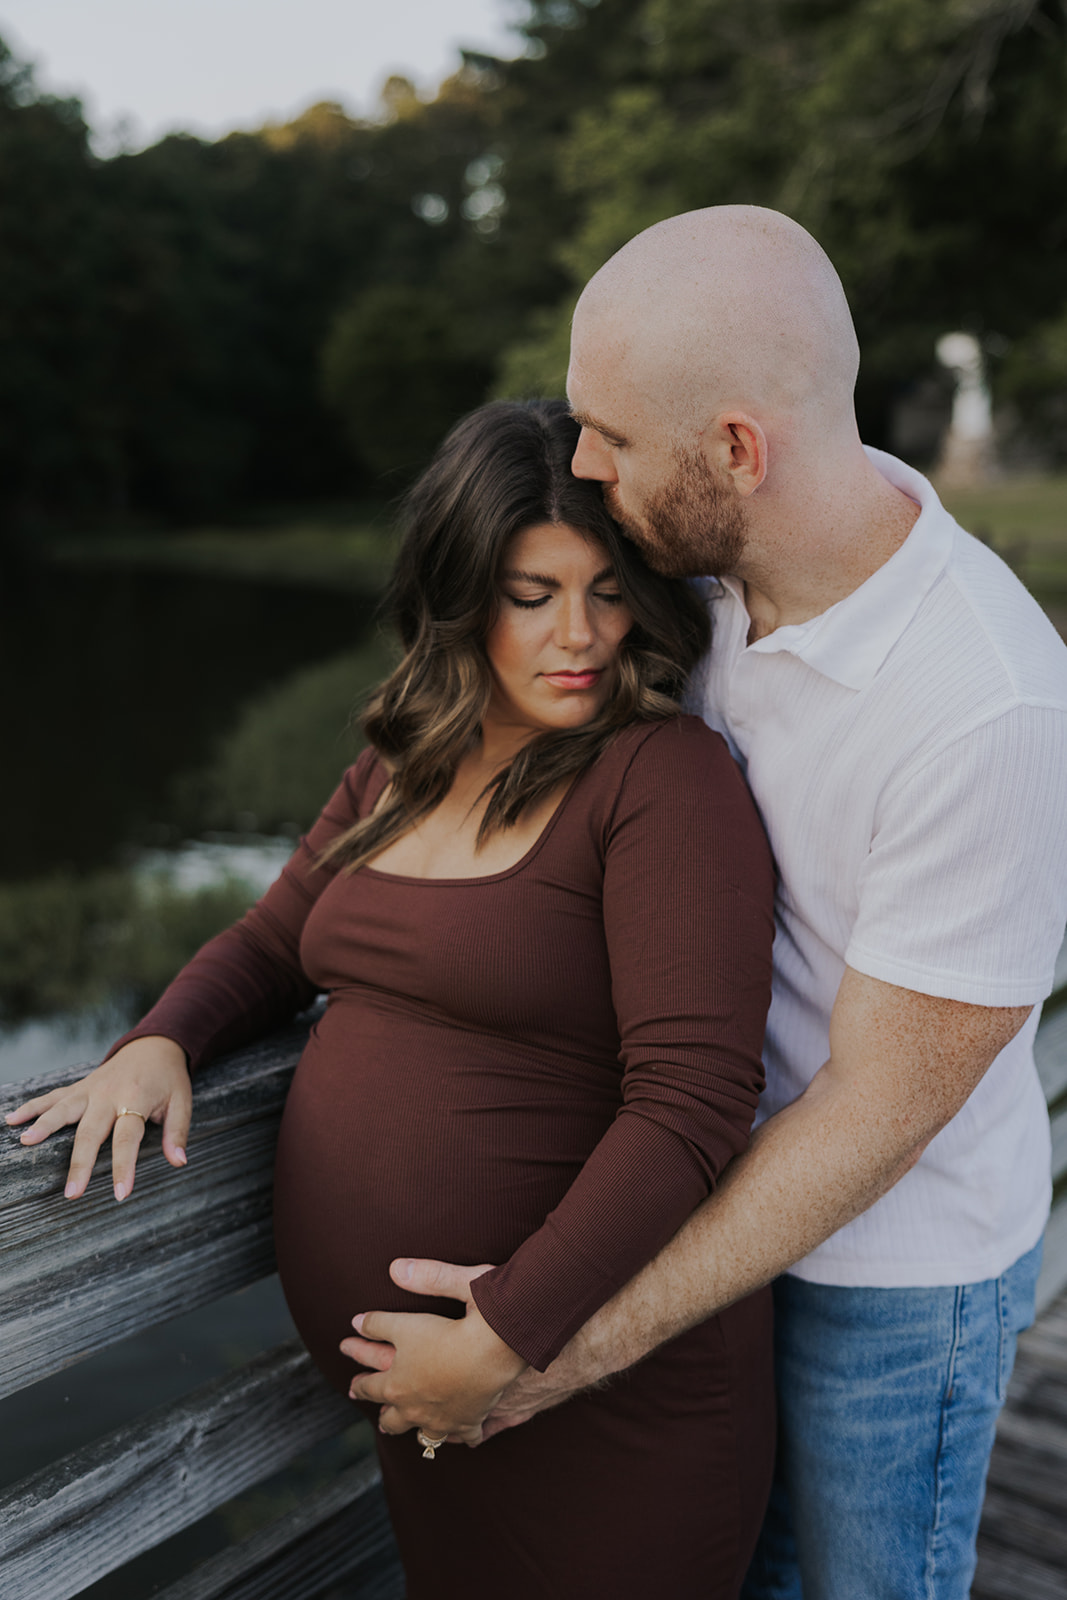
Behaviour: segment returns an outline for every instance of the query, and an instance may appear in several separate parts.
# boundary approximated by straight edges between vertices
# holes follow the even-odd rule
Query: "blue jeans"
[[[743,1600],[967,1600],[975,1564],[975,1542],[996,1422],[1014,1360],[1017,1334],[1032,1322],[1041,1244],[997,1278],[960,1287],[877,1289],[820,1286],[784,1275],[775,1285],[776,1359],[780,1430],[775,1484],[763,1531],[742,1592]]]

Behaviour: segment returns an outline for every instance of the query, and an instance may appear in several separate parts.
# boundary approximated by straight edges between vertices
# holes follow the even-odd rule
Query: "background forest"
[[[0,513],[9,534],[178,526],[390,491],[414,471],[452,418],[490,394],[561,390],[570,307],[581,284],[631,233],[667,214],[704,204],[744,200],[779,207],[812,229],[842,271],[865,352],[859,399],[863,431],[870,443],[899,444],[901,403],[944,409],[950,380],[933,361],[936,336],[961,327],[982,340],[1009,453],[1047,466],[1067,463],[1067,11],[1061,0],[651,0],[531,0],[516,61],[471,56],[429,103],[398,77],[386,84],[378,121],[354,121],[338,105],[318,104],[292,123],[210,141],[176,135],[133,155],[94,156],[78,102],[40,95],[29,71],[0,43]]]
[[[723,201],[765,203],[797,217],[824,245],[844,277],[864,351],[858,401],[863,435],[922,466],[935,464],[954,382],[934,356],[939,336],[960,329],[979,339],[993,393],[1000,463],[1017,471],[948,502],[971,529],[994,543],[1067,627],[1067,0],[529,0],[512,61],[471,55],[430,100],[394,77],[373,121],[321,103],[292,122],[213,140],[174,135],[138,152],[99,154],[78,102],[48,96],[0,41],[0,682],[0,1090],[14,1106],[26,1080],[69,1081],[153,1001],[178,967],[269,884],[359,747],[351,713],[391,659],[374,614],[391,545],[384,512],[453,419],[491,394],[562,393],[571,308],[585,279],[635,231],[673,212]],[[64,1373],[7,1400],[0,1412],[0,1488],[289,1335],[281,1293],[270,1282],[80,1364],[76,1406]],[[230,1506],[86,1593],[86,1600],[139,1600],[323,1480],[334,1460]]]
[[[512,61],[471,55],[430,100],[393,77],[373,122],[320,103],[291,123],[209,140],[174,135],[136,153],[96,154],[78,102],[47,96],[0,42],[0,675],[17,691],[0,699],[0,747],[10,776],[0,804],[0,1082],[69,1058],[53,1039],[16,1031],[28,1020],[58,1013],[80,1029],[87,1006],[132,1018],[194,949],[266,885],[359,746],[350,715],[390,659],[372,616],[391,548],[384,506],[420,467],[450,421],[491,394],[562,393],[571,307],[586,278],[635,231],[670,213],[711,203],[748,200],[781,208],[811,228],[843,273],[864,350],[858,403],[864,437],[929,466],[949,416],[953,378],[934,358],[938,336],[961,328],[979,338],[995,397],[1000,462],[1028,471],[949,501],[972,530],[993,541],[1067,625],[1067,477],[1067,398],[1067,5],[1061,0],[617,0],[530,0]]]

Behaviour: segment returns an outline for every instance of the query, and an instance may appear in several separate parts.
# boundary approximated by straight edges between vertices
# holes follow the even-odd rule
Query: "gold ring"
[[[126,1107],[118,1109],[116,1121],[123,1116],[132,1115],[139,1117],[146,1126],[147,1124],[147,1118],[141,1113]]]
[[[417,1440],[423,1447],[423,1459],[434,1460],[436,1449],[440,1448],[447,1440],[447,1435],[436,1438],[427,1434],[420,1427],[417,1431]]]

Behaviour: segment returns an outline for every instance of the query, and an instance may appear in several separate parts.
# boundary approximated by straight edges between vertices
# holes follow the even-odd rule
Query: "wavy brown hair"
[[[493,680],[484,644],[500,605],[498,574],[512,536],[541,522],[565,525],[605,546],[634,624],[621,645],[614,692],[595,718],[579,728],[539,733],[491,780],[477,843],[512,824],[549,791],[591,765],[626,724],[675,716],[687,676],[710,641],[707,610],[687,584],[652,573],[610,518],[596,483],[576,478],[570,468],[580,430],[563,401],[491,402],[465,417],[452,429],[402,505],[403,540],[385,600],[405,652],[398,667],[373,694],[362,720],[366,736],[392,770],[386,804],[331,843],[321,859],[342,861],[351,872],[411,828],[446,796],[462,758],[477,746]]]

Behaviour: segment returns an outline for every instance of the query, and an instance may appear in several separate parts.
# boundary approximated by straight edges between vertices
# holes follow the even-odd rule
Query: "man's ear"
[[[731,478],[739,495],[747,498],[764,482],[768,466],[768,442],[762,426],[747,413],[731,412],[717,416],[702,435],[702,445],[705,456],[717,476]]]

